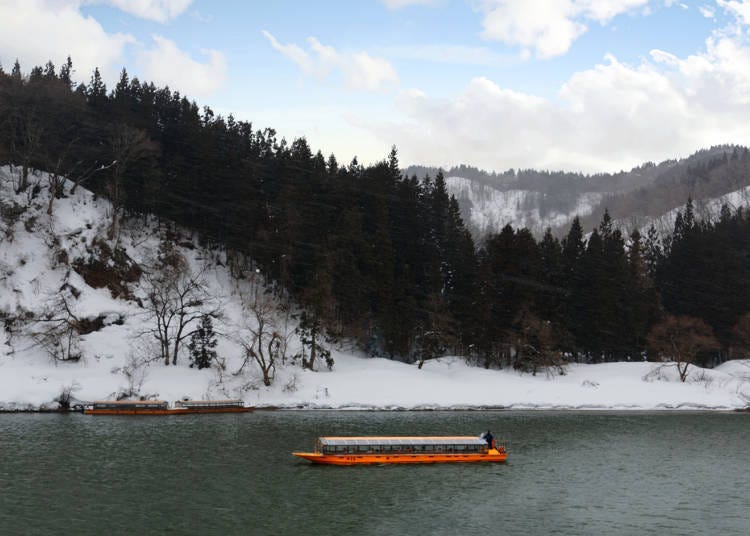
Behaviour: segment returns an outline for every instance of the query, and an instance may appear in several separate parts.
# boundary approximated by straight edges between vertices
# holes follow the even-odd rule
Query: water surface
[[[150,417],[20,414],[0,416],[0,534],[31,534],[321,534],[391,535],[396,534],[569,534],[696,534],[750,535],[750,414],[722,413],[487,412],[256,412],[251,414]],[[317,435],[430,435],[477,434],[488,429],[508,443],[509,463],[355,467],[316,466],[290,456],[292,450],[309,450]]]

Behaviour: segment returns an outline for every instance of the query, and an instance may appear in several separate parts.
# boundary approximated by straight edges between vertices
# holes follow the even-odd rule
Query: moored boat
[[[169,408],[169,402],[161,400],[121,400],[117,401],[107,400],[102,401],[95,401],[84,405],[83,410],[84,414],[99,415],[164,415],[173,414],[174,410]]]
[[[490,437],[489,442],[484,437],[464,436],[422,436],[408,437],[372,436],[370,437],[319,437],[315,444],[313,452],[292,452],[293,455],[318,464],[344,465],[377,464],[451,463],[492,462],[504,462],[508,458],[504,445],[498,445]]]
[[[255,407],[247,407],[242,400],[187,400],[175,402],[175,407],[170,408],[168,401],[158,400],[122,400],[116,401],[106,400],[88,403],[83,406],[83,413],[93,415],[178,415],[212,413],[236,413],[253,411]]]
[[[230,400],[183,400],[175,402],[175,409],[184,409],[188,413],[230,413],[251,412],[256,408],[249,406],[245,406],[243,401],[239,399],[232,399]]]

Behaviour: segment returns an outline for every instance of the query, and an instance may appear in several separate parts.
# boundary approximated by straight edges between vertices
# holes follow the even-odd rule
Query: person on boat
[[[492,449],[495,448],[494,436],[492,435],[491,431],[488,430],[484,436],[484,438],[488,444],[488,448]]]

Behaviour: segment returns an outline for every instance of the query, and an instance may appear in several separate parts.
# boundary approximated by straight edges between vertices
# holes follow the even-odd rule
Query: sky
[[[70,54],[78,81],[87,82],[97,66],[112,89],[123,66],[131,76],[175,90],[220,114],[251,122],[256,129],[271,127],[290,141],[304,135],[311,147],[346,163],[356,156],[363,165],[383,160],[395,144],[401,163],[449,167],[461,163],[495,171],[524,168],[596,172],[627,170],[642,163],[689,156],[698,149],[725,143],[750,144],[750,2],[727,0],[320,0],[0,0],[0,65],[8,72],[17,58],[25,72],[50,60],[60,66]]]

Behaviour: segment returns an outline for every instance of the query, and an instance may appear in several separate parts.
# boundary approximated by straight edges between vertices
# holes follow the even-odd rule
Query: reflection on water
[[[478,412],[263,412],[231,415],[148,417],[116,417],[73,415],[1,415],[0,425],[0,533],[5,534],[337,534],[389,535],[394,534],[750,534],[750,479],[746,476],[750,460],[750,415],[710,413]],[[489,429],[509,446],[509,463],[355,467],[316,466],[290,456],[292,450],[309,450],[318,435],[427,435],[478,434]]]

